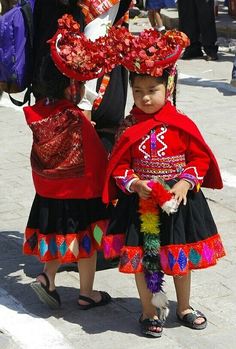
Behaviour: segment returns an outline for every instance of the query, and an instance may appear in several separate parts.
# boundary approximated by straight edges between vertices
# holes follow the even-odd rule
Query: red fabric
[[[100,197],[102,193],[102,189],[107,165],[107,154],[94,128],[79,109],[70,102],[66,100],[61,100],[50,105],[45,105],[44,101],[40,101],[33,106],[29,106],[24,108],[26,120],[29,125],[34,122],[42,120],[50,115],[53,115],[68,108],[76,110],[78,113],[78,117],[81,118],[82,141],[83,153],[85,164],[84,173],[81,177],[69,176],[66,178],[50,178],[50,176],[43,176],[32,169],[32,174],[36,192],[43,197],[63,199],[73,198],[76,199],[86,199]]]
[[[216,234],[211,237],[195,243],[191,243],[183,245],[169,245],[160,247],[160,257],[162,270],[166,275],[181,276],[188,274],[192,270],[207,268],[216,264],[219,259],[225,256],[225,251],[219,234]],[[119,249],[121,250],[109,256],[105,256],[108,258],[120,257],[119,271],[125,273],[137,273],[143,271],[143,265],[142,261],[144,253],[142,246],[128,246],[124,245]],[[106,241],[107,245],[112,244],[113,242],[112,238]],[[114,252],[111,245],[110,247],[110,251]]]
[[[165,274],[174,276],[176,275],[180,276],[188,274],[190,270],[202,269],[207,268],[216,264],[219,258],[225,257],[225,251],[219,234],[216,234],[211,237],[201,241],[195,243],[191,243],[183,245],[173,245],[161,246],[160,258],[161,260],[162,269]],[[169,263],[171,259],[172,263]]]
[[[116,198],[117,193],[115,181],[112,177],[112,173],[117,166],[123,156],[130,147],[162,122],[164,124],[176,127],[180,130],[185,132],[198,141],[204,148],[210,159],[209,168],[203,180],[202,186],[210,188],[221,189],[223,185],[218,165],[214,155],[209,147],[204,140],[200,132],[194,122],[185,115],[178,112],[174,106],[168,101],[165,106],[155,114],[149,116],[149,118],[130,127],[122,134],[112,153],[106,175],[105,184],[103,192],[103,201],[107,203]],[[134,116],[140,117],[141,116],[148,117],[143,112],[136,107],[135,106],[131,112]]]
[[[44,263],[53,260],[58,260],[62,263],[69,263],[78,262],[82,258],[89,258],[97,251],[102,249],[101,243],[97,242],[94,236],[94,229],[96,225],[104,232],[107,226],[107,220],[102,220],[92,223],[85,231],[80,231],[76,233],[72,232],[68,232],[64,235],[62,235],[57,232],[50,234],[46,235],[41,233],[39,229],[26,228],[25,235],[25,240],[23,246],[23,253],[29,255],[34,255],[38,257],[40,261]]]

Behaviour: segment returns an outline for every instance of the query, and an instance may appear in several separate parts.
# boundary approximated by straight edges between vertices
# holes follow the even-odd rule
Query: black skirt
[[[189,191],[187,197],[187,205],[180,204],[177,212],[168,216],[164,211],[160,211],[160,255],[162,268],[165,273],[171,275],[184,275],[191,269],[205,268],[212,265],[216,264],[217,259],[225,255],[224,249],[213,218],[207,202],[202,192]],[[106,243],[110,244],[123,246],[120,252],[121,260],[121,265],[120,270],[124,272],[136,272],[143,269],[137,262],[138,259],[142,265],[143,247],[143,233],[140,228],[141,226],[139,208],[139,198],[137,194],[126,195],[121,193],[120,198],[116,207],[109,225],[106,237]],[[168,182],[169,186],[174,184]]]
[[[77,261],[81,258],[86,258],[91,256],[95,250],[100,250],[103,236],[107,227],[110,211],[102,202],[100,198],[88,199],[54,199],[42,197],[37,193],[33,202],[25,232],[24,253],[38,256],[43,263],[55,259],[59,259],[61,263],[68,263]]]

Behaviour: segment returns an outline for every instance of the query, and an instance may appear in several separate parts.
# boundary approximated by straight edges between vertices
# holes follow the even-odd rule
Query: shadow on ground
[[[35,257],[23,255],[22,251],[23,237],[22,233],[15,231],[2,231],[0,234],[0,280],[1,288],[11,296],[15,298],[17,302],[6,302],[6,306],[11,307],[14,311],[30,313],[33,316],[45,319],[52,317],[59,319],[63,319],[68,322],[80,326],[86,333],[93,334],[109,331],[128,333],[140,334],[138,320],[141,314],[139,299],[130,297],[113,298],[111,303],[104,307],[100,307],[84,311],[79,310],[76,305],[78,297],[79,289],[74,287],[69,287],[59,286],[57,289],[61,297],[62,303],[62,307],[58,310],[52,310],[40,302],[29,285],[33,280],[42,270],[42,266]],[[175,313],[176,303],[170,300],[170,313],[166,322],[165,327],[175,327],[180,326],[175,321]],[[76,271],[76,269],[73,264],[68,266],[64,265],[58,272]],[[23,307],[16,307],[16,303],[20,303]]]

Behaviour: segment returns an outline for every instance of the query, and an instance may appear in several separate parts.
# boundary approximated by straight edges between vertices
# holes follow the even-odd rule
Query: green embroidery
[[[193,264],[198,265],[201,259],[201,255],[195,250],[192,248],[189,254],[189,259]]]
[[[94,229],[93,234],[95,239],[99,245],[101,244],[102,236],[103,236],[103,232],[99,226],[97,224]]]

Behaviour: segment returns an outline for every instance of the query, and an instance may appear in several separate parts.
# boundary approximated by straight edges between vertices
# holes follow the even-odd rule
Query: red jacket
[[[220,189],[223,185],[218,165],[216,160],[211,150],[204,140],[200,132],[194,122],[184,115],[177,111],[175,107],[168,101],[165,106],[159,111],[156,114],[150,115],[148,119],[130,127],[123,133],[115,147],[110,159],[105,181],[105,184],[103,192],[103,201],[106,203],[116,198],[117,193],[115,181],[112,177],[114,171],[118,166],[124,155],[133,144],[139,140],[153,129],[160,125],[160,122],[166,125],[174,127],[183,132],[183,131],[195,139],[201,146],[203,148],[210,159],[209,167],[203,179],[202,186],[210,188],[215,188]],[[135,117],[135,114],[145,114],[136,107],[131,112]]]

